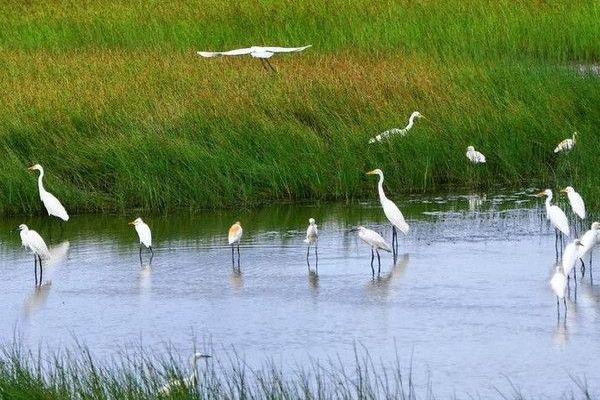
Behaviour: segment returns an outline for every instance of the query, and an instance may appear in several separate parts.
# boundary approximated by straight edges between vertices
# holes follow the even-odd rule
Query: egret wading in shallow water
[[[309,224],[306,231],[306,237],[304,241],[307,245],[307,254],[306,259],[308,268],[310,273],[309,253],[311,245],[314,245],[315,251],[315,267],[317,272],[318,270],[318,227],[316,224],[315,219],[311,218],[309,220]]]
[[[561,247],[562,251],[562,243],[563,239],[562,235],[569,236],[570,233],[568,220],[565,214],[559,207],[555,205],[551,205],[551,201],[553,196],[551,189],[546,189],[542,192],[536,194],[537,197],[541,197],[546,196],[545,204],[546,212],[546,216],[550,221],[552,225],[555,229],[555,248],[557,257],[558,259],[558,239],[560,235]]]
[[[415,119],[420,118],[425,118],[418,111],[414,111],[410,116],[407,126],[403,128],[393,128],[379,134],[374,137],[369,139],[370,144],[374,143],[379,142],[393,135],[405,136],[414,125]]]
[[[562,299],[564,304],[565,314],[566,319],[567,308],[566,299],[565,295],[567,286],[567,280],[565,275],[563,269],[562,265],[557,265],[554,273],[550,281],[550,285],[557,299],[557,314],[560,319],[560,300]]]
[[[44,171],[43,167],[37,163],[36,165],[29,167],[28,170],[38,170],[40,173],[38,177],[38,184],[39,194],[40,198],[44,205],[49,215],[58,217],[64,221],[69,221],[69,216],[63,206],[57,198],[49,192],[45,190],[43,183]]]
[[[366,228],[360,225],[357,229],[359,238],[371,247],[371,254],[372,252],[371,263],[372,275],[375,276],[373,264],[374,258],[374,252],[378,253],[377,254],[378,262],[378,274],[380,274],[381,265],[380,258],[379,249],[389,252],[393,252],[391,248],[385,241],[381,235],[374,231]]]
[[[206,58],[222,56],[229,56],[250,55],[251,57],[260,59],[265,69],[277,72],[275,68],[271,64],[268,59],[277,53],[289,53],[302,51],[312,46],[311,45],[300,47],[271,47],[255,46],[244,48],[218,52],[204,51],[198,51],[197,54]]]
[[[576,137],[578,134],[578,132],[574,132],[572,138],[568,138],[560,142],[554,150],[554,153],[558,153],[567,152],[569,151],[575,146],[576,142]]]
[[[21,241],[23,246],[30,249],[34,255],[34,265],[35,285],[37,286],[42,284],[43,271],[42,260],[48,260],[50,257],[50,253],[46,244],[42,237],[35,231],[29,229],[27,225],[21,224],[18,229],[20,232]],[[39,282],[38,284],[37,269],[38,260],[40,267]]]
[[[409,230],[409,226],[406,222],[399,208],[390,200],[386,196],[383,189],[383,185],[384,177],[383,173],[379,168],[368,172],[367,175],[379,175],[378,187],[378,191],[381,205],[387,218],[392,223],[392,248],[395,259],[397,253],[398,241],[396,229],[400,230],[405,236]]]
[[[576,215],[582,220],[586,219],[586,214],[585,205],[583,200],[580,194],[575,191],[573,187],[568,186],[560,191],[566,193],[572,210],[575,215]],[[577,234],[577,222],[578,221],[574,220],[575,234]]]
[[[133,225],[138,235],[140,243],[139,252],[140,264],[142,264],[142,250],[143,246],[147,247],[151,251],[151,255],[150,262],[151,264],[154,254],[152,247],[152,240],[151,231],[148,225],[144,223],[142,219],[138,217],[133,221],[128,223],[129,225]]]
[[[593,279],[592,272],[592,259],[593,249],[600,241],[600,222],[593,222],[590,229],[583,234],[581,238],[581,243],[582,245],[579,249],[579,253],[578,255],[581,261],[581,272],[583,277],[585,273],[585,265],[584,258],[589,252],[590,256],[589,260],[590,270],[590,279]]]
[[[486,163],[486,159],[484,155],[480,152],[475,150],[473,146],[468,146],[467,149],[466,156],[469,160],[471,163],[475,164]]]
[[[563,271],[567,279],[567,285],[569,288],[570,275],[571,271],[573,271],[578,258],[579,258],[579,249],[581,248],[582,244],[579,239],[575,239],[575,240],[569,243],[565,248],[562,257],[562,265]],[[576,271],[574,274],[575,284],[576,282]]]
[[[231,246],[232,254],[232,266],[236,267],[235,266],[234,246],[237,244],[238,268],[240,267],[240,242],[243,232],[243,230],[239,221],[237,221],[229,228],[228,235],[228,242]]]
[[[195,387],[197,384],[197,363],[199,359],[204,359],[206,360],[212,356],[200,353],[195,353],[190,356],[188,363],[189,362],[191,373],[189,376],[182,379],[175,379],[171,380],[166,384],[159,388],[159,393],[163,395],[168,395],[174,390],[180,389],[185,390]]]

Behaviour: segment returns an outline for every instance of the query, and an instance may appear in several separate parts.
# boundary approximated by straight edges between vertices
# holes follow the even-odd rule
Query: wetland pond
[[[400,234],[399,255],[395,266],[391,254],[382,252],[382,276],[371,277],[369,248],[350,229],[360,224],[375,230],[391,241],[391,229],[377,201],[351,204],[281,205],[238,213],[225,211],[145,217],[153,232],[155,256],[150,267],[140,265],[136,233],[125,216],[75,216],[63,227],[47,218],[4,218],[0,224],[1,334],[3,343],[12,343],[16,335],[26,347],[50,349],[70,348],[75,342],[85,343],[94,354],[109,357],[134,342],[160,349],[166,342],[183,355],[190,353],[193,340],[210,343],[216,351],[233,348],[251,365],[260,366],[268,359],[288,369],[311,360],[338,359],[354,363],[354,346],[364,347],[377,362],[410,366],[417,389],[430,385],[437,398],[497,395],[495,388],[510,392],[510,382],[520,388],[523,394],[537,398],[546,395],[554,398],[575,387],[572,377],[585,379],[592,393],[598,393],[600,382],[600,285],[591,285],[589,273],[570,295],[566,320],[557,320],[556,301],[548,283],[555,264],[554,234],[545,220],[542,201],[527,191],[492,195],[392,196],[404,213],[411,228],[407,237]],[[44,286],[34,290],[33,257],[21,247],[17,226],[22,222],[39,232],[49,244],[55,258],[44,269]],[[319,226],[318,275],[307,270],[304,238],[308,217],[315,217]],[[241,273],[234,272],[225,232],[236,219],[245,227],[241,245]]]

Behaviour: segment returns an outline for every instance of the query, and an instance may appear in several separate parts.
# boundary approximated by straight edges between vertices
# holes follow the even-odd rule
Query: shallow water
[[[526,394],[555,396],[574,386],[569,374],[586,379],[595,394],[600,388],[600,285],[590,285],[589,274],[571,295],[566,322],[557,322],[555,298],[548,285],[555,259],[554,237],[543,216],[540,200],[526,192],[491,195],[407,197],[398,202],[412,228],[408,236],[400,239],[400,256],[395,266],[389,253],[382,254],[382,277],[371,279],[370,250],[349,229],[361,223],[391,239],[391,232],[378,203],[279,206],[236,214],[226,212],[146,218],[153,231],[156,255],[151,266],[140,266],[135,233],[124,216],[75,216],[63,228],[47,219],[9,219],[0,223],[1,325],[0,332],[3,342],[11,342],[16,333],[26,345],[56,348],[83,341],[95,353],[108,355],[133,342],[158,347],[169,341],[183,355],[190,351],[192,340],[211,341],[215,349],[234,347],[251,364],[260,365],[267,357],[284,366],[331,357],[352,361],[354,344],[363,345],[373,358],[392,364],[398,352],[401,364],[409,366],[411,358],[418,387],[424,388],[429,380],[436,396],[495,395],[494,387],[509,391],[508,378]],[[24,222],[47,238],[54,254],[53,264],[45,267],[43,288],[33,290],[33,257],[20,247],[18,233],[9,230]],[[315,217],[320,228],[318,276],[307,271],[304,234],[308,217]],[[225,234],[230,224],[239,218],[245,230],[241,250],[241,274],[233,272]]]

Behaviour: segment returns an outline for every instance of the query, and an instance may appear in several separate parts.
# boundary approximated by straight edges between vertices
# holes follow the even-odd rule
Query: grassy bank
[[[32,4],[4,0],[0,9],[0,20],[5,27],[0,34],[0,213],[29,213],[41,210],[34,178],[24,168],[37,161],[47,168],[46,186],[73,212],[142,208],[163,211],[179,207],[203,208],[251,205],[279,200],[350,198],[374,194],[375,183],[363,173],[375,167],[383,168],[389,192],[433,190],[443,187],[536,186],[575,186],[593,207],[599,207],[600,183],[596,165],[600,148],[600,76],[578,73],[573,65],[600,59],[600,5],[592,1],[548,5],[542,2],[433,2],[394,2],[338,1],[298,4],[280,0],[224,4],[215,0],[197,6],[181,2],[51,2]],[[258,61],[249,59],[198,59],[193,50],[229,48],[255,43],[294,45],[311,43],[315,46],[303,54],[273,58],[280,74],[266,74]],[[419,121],[408,137],[367,147],[367,138],[390,127],[403,126],[413,109],[429,117]],[[580,131],[580,142],[569,156],[556,157],[551,149],[575,130]],[[470,143],[488,155],[488,164],[479,169],[466,164],[464,153]]]

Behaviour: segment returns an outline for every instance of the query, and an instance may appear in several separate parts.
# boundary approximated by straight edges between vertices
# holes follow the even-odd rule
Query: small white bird
[[[566,246],[562,256],[562,265],[564,274],[569,278],[571,272],[574,268],[577,260],[579,257],[579,251],[582,245],[581,241],[579,239],[575,239],[575,240],[571,242]]]
[[[562,299],[564,303],[565,311],[566,316],[567,308],[565,295],[567,286],[567,280],[565,275],[563,269],[562,265],[557,265],[555,272],[552,277],[550,281],[550,285],[557,299],[557,312],[560,317],[560,299]]]
[[[581,242],[582,246],[579,247],[579,253],[578,255],[581,260],[582,264],[582,272],[586,271],[585,270],[585,264],[583,260],[586,254],[590,253],[590,267],[591,269],[592,255],[592,250],[600,241],[600,222],[593,222],[590,229],[583,234],[581,238]]]
[[[417,111],[414,111],[410,116],[407,126],[403,128],[393,128],[383,132],[369,139],[370,144],[382,141],[390,136],[394,135],[405,136],[408,132],[413,126],[416,118],[424,118],[424,116]]]
[[[197,54],[207,58],[221,56],[229,56],[250,55],[251,57],[260,59],[264,67],[268,70],[267,65],[272,71],[276,71],[274,67],[270,63],[268,59],[277,53],[283,53],[300,52],[312,46],[313,45],[306,45],[308,46],[290,48],[288,47],[275,47],[253,46],[248,48],[244,48],[218,52],[204,51],[198,51]]]
[[[29,166],[28,170],[36,170],[40,171],[38,179],[38,183],[39,195],[49,215],[55,216],[65,221],[69,221],[69,216],[65,209],[57,198],[49,192],[44,189],[43,182],[44,170],[42,166],[38,164],[35,165],[30,167]]]
[[[568,220],[565,214],[558,206],[550,204],[553,196],[551,189],[547,189],[535,195],[538,197],[546,196],[545,204],[546,212],[546,216],[550,221],[555,229],[555,248],[558,240],[559,231],[560,232],[568,237],[570,233]],[[561,238],[562,241],[562,235]]]
[[[568,152],[569,151],[575,146],[576,142],[576,137],[578,134],[578,132],[574,132],[572,138],[568,138],[560,142],[554,150],[554,153]]]
[[[586,214],[585,205],[583,200],[579,193],[576,192],[573,187],[568,186],[560,191],[567,193],[568,199],[572,209],[575,214],[580,218],[585,220]]]
[[[307,245],[307,264],[310,271],[309,257],[309,253],[311,245],[315,245],[315,252],[316,262],[318,263],[317,243],[318,241],[318,227],[314,218],[309,218],[309,224],[306,231],[306,237],[304,241]]]
[[[468,146],[467,149],[466,156],[472,164],[486,163],[486,159],[484,155],[480,152],[475,150],[473,146]]]
[[[396,252],[397,242],[397,235],[396,228],[406,235],[409,230],[409,226],[406,222],[403,215],[397,206],[390,200],[386,196],[383,189],[383,185],[384,177],[383,173],[379,168],[368,172],[367,175],[379,175],[378,187],[378,191],[381,205],[387,218],[391,222],[393,227],[392,232],[392,246],[394,253]]]
[[[389,252],[392,252],[392,248],[385,241],[381,235],[374,231],[366,228],[360,225],[357,229],[359,238],[371,247],[372,256],[371,259],[371,267],[373,276],[375,275],[374,272],[373,262],[374,260],[374,250],[377,254],[378,262],[378,275],[380,272],[381,265],[380,258],[379,249]]]
[[[232,263],[236,262],[235,261],[234,252],[234,247],[237,243],[238,265],[240,261],[240,242],[243,232],[243,230],[239,221],[237,221],[229,228],[228,235],[228,242],[231,246],[232,252]]]
[[[169,380],[166,384],[159,388],[158,392],[163,395],[167,395],[171,393],[171,391],[178,388],[185,389],[197,386],[197,361],[200,359],[208,359],[212,356],[200,353],[195,353],[190,356],[189,361],[191,372],[189,376],[182,379],[177,379]]]
[[[46,244],[42,237],[35,231],[29,229],[27,225],[21,224],[19,227],[22,246],[30,249],[34,255],[34,263],[35,285],[37,286],[42,284],[43,269],[42,264],[42,260],[48,260],[50,257],[50,253]],[[39,259],[40,273],[39,283],[38,285],[37,270],[37,265]]]
[[[140,243],[139,254],[140,259],[140,263],[142,263],[142,246],[147,247],[151,252],[151,261],[154,255],[152,247],[152,238],[151,231],[149,227],[142,219],[138,217],[135,220],[128,223],[129,225],[133,225],[138,235]]]

